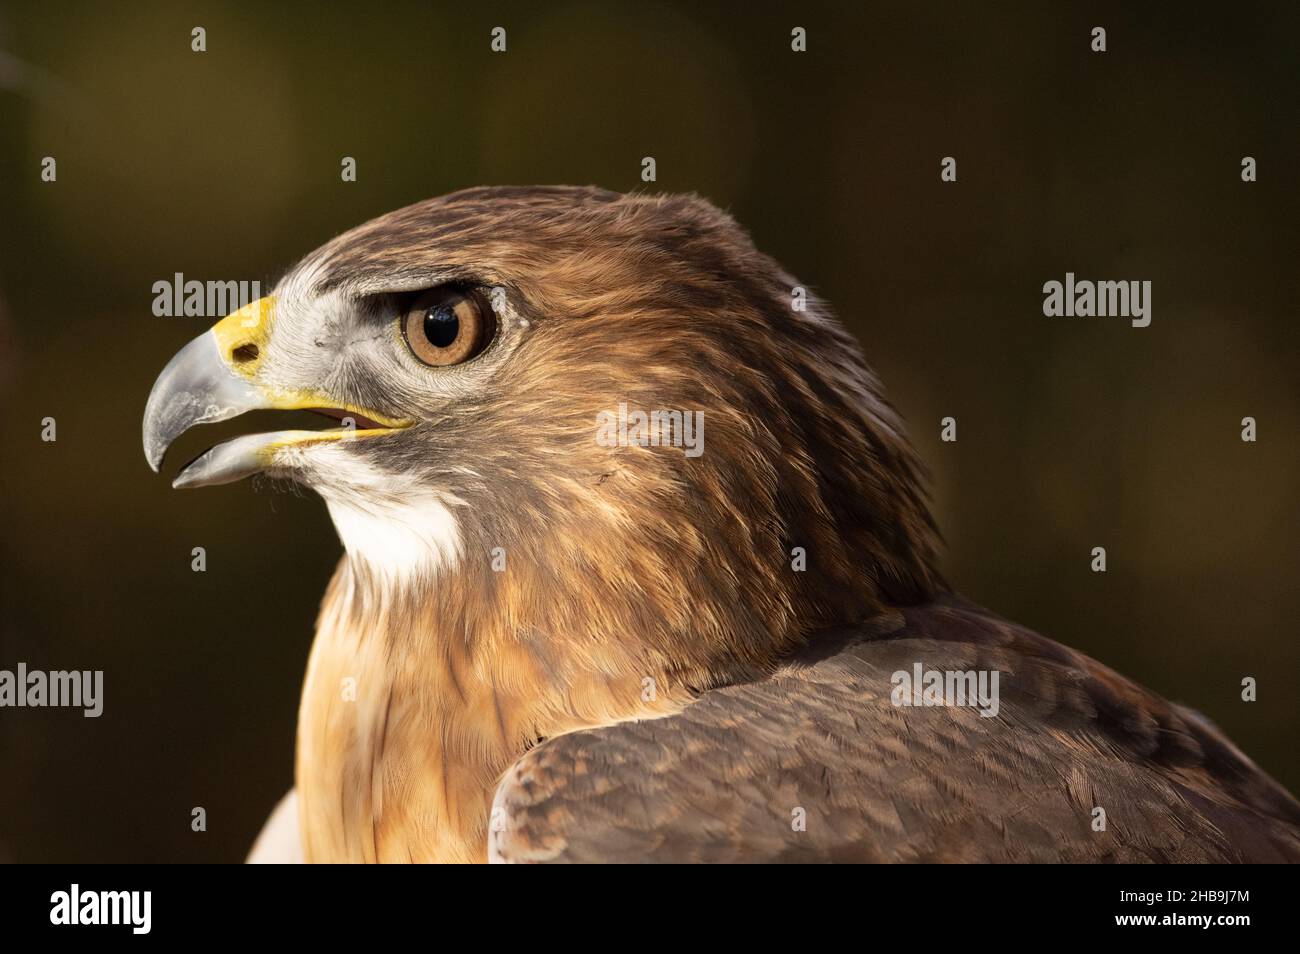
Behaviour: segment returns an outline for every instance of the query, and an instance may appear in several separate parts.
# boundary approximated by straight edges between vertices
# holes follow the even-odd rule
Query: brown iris
[[[412,303],[402,321],[403,334],[410,350],[424,364],[432,366],[448,366],[462,363],[476,356],[491,342],[495,329],[494,315],[484,300],[472,291],[444,288],[437,288],[421,294]]]

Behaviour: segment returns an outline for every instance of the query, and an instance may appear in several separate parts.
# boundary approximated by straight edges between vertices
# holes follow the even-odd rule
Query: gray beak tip
[[[170,445],[193,425],[225,420],[249,410],[267,406],[261,395],[245,380],[236,376],[222,359],[214,334],[209,330],[186,345],[172,358],[157,379],[147,401],[143,423],[143,450],[149,466],[157,474]]]

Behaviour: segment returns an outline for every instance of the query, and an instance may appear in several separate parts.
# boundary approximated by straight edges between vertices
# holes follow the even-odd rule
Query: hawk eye
[[[494,316],[486,301],[474,292],[444,287],[421,293],[410,305],[402,321],[403,335],[408,347],[418,360],[427,365],[438,367],[460,364],[478,355],[492,340],[495,330]]]

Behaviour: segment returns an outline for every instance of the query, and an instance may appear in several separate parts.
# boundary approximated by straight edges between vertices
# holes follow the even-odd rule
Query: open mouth
[[[261,432],[244,435],[216,444],[181,467],[171,485],[178,489],[211,486],[234,482],[285,465],[277,459],[283,450],[321,443],[368,439],[390,434],[409,426],[409,422],[396,422],[391,425],[383,424],[371,417],[348,409],[314,407],[304,409],[333,421],[341,422],[343,426],[312,430],[296,429]]]
[[[314,407],[307,410],[341,422],[351,420],[353,426],[358,430],[382,429],[386,426],[357,412],[335,408],[328,408]]]
[[[143,422],[143,449],[151,468],[157,472],[169,447],[192,426],[225,421],[253,411],[311,411],[342,425],[322,430],[280,430],[242,435],[215,445],[185,465],[172,481],[175,489],[229,483],[267,470],[290,470],[304,461],[290,450],[306,445],[374,438],[394,433],[414,423],[340,401],[314,382],[288,386],[262,381],[258,371],[274,316],[275,300],[270,296],[239,309],[182,348],[163,369],[149,394]]]

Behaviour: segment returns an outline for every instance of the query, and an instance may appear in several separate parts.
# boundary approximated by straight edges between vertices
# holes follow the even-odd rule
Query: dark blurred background
[[[881,374],[930,468],[950,578],[969,596],[1205,712],[1292,791],[1300,788],[1297,503],[1300,102],[1297,5],[1081,5],[1069,12],[1055,4],[711,5],[696,3],[131,4],[55,5],[43,2],[0,6],[0,421],[0,668],[104,669],[106,711],[0,709],[0,847],[15,861],[239,861],[275,800],[291,785],[296,704],[317,605],[340,549],[320,501],[241,485],[181,494],[147,469],[140,447],[140,413],[163,363],[211,320],[154,317],[152,283],[172,277],[272,281],[299,257],[342,230],[396,207],[472,184],[575,183],[636,190],[643,155],[658,159],[658,190],[699,192],[736,214],[764,248],[835,304]],[[1041,285],[1069,271],[1083,278],[1152,280],[1153,324],[1043,318]],[[182,440],[167,471],[223,434],[211,428]],[[958,417],[958,443],[939,442],[939,419]],[[958,183],[939,183],[942,156],[958,158]],[[790,52],[791,27],[807,27],[809,52]],[[1108,53],[1089,51],[1091,27],[1108,29]],[[1090,572],[1090,549],[1107,547],[1109,572]],[[1258,418],[1259,442],[1240,441],[1241,417]],[[1239,700],[1244,675],[1259,679],[1259,702]],[[1258,159],[1259,182],[1240,181],[1241,157]],[[507,28],[508,52],[489,51],[491,27]],[[41,157],[57,158],[57,183],[40,182]],[[358,182],[340,181],[341,157],[357,158]],[[190,52],[192,27],[207,29],[207,53]],[[190,571],[192,547],[207,548],[207,573]],[[57,443],[39,440],[43,417],[57,418]],[[191,832],[192,807],[207,809],[208,832]]]

